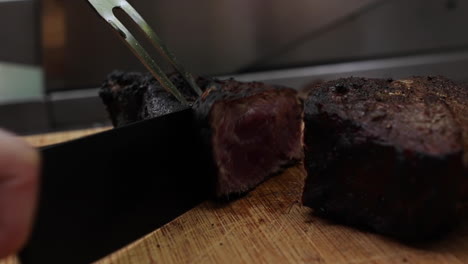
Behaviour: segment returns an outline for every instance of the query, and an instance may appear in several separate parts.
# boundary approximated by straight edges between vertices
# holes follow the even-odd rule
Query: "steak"
[[[303,104],[297,95],[297,91],[287,88],[270,86],[259,82],[245,83],[231,80],[211,85],[194,105],[196,120],[200,127],[201,134],[213,158],[214,167],[216,171],[215,188],[217,196],[243,193],[251,189],[272,175],[279,172],[283,167],[294,164],[303,159]]]
[[[468,113],[467,109],[468,99],[467,89],[441,77],[415,77],[397,81],[378,79],[350,78],[312,84],[307,89],[305,104],[305,165],[307,173],[303,196],[303,204],[314,209],[315,214],[328,219],[406,240],[418,240],[436,237],[449,229],[456,221],[467,195],[467,167]]]
[[[195,125],[199,126],[200,136],[204,143],[205,149],[200,151],[201,155],[209,152],[207,164],[212,168],[213,184],[213,193],[219,197],[226,197],[244,193],[287,166],[294,164],[303,159],[303,145],[302,141],[303,123],[303,104],[294,89],[270,86],[259,82],[243,83],[232,80],[220,80],[198,77],[196,81],[205,93],[198,99],[178,73],[168,76],[193,106]],[[155,79],[146,74],[114,72],[108,76],[101,89],[100,94],[115,127],[159,116],[185,108],[170,94],[163,89]]]
[[[156,117],[180,110],[185,108],[178,100],[165,90],[151,74],[135,73],[127,73],[119,71],[115,71],[109,75],[101,87],[99,94],[108,111],[111,120],[114,126],[118,127],[138,121]],[[192,103],[196,100],[197,96],[185,82],[179,74],[174,73],[167,76],[189,102]],[[202,90],[212,81],[211,79],[197,76],[196,81]]]

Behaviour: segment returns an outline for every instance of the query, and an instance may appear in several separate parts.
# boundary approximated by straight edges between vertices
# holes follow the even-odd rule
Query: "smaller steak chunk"
[[[256,82],[250,83],[243,83],[232,80],[228,80],[211,85],[194,105],[197,121],[200,125],[202,134],[212,156],[216,175],[215,185],[216,195],[221,196],[244,193],[257,185],[273,174],[277,173],[285,166],[295,163],[303,158],[302,132],[303,128],[303,104],[294,89],[275,87]]]
[[[106,106],[112,122],[115,127],[126,125],[138,121],[163,115],[183,109],[184,107],[176,98],[169,93],[148,73],[128,73],[116,71],[109,75],[101,87],[99,95]],[[192,103],[196,100],[196,95],[181,76],[180,74],[173,73],[167,76],[190,103]],[[212,81],[208,78],[199,77],[195,80],[202,90]]]
[[[451,98],[448,94],[466,94],[461,87],[442,77],[416,77],[405,80],[393,80],[349,78],[311,85],[305,104],[305,165],[308,172],[302,202],[313,209],[315,214],[342,223],[360,227],[405,240],[420,240],[436,237],[452,227],[458,218],[459,208],[466,191],[461,188],[467,181],[463,161],[468,111],[462,106],[468,104],[466,98]]]

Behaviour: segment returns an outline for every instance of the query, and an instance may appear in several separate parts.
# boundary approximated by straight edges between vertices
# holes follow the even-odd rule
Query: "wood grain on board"
[[[99,261],[104,264],[147,263],[468,263],[468,223],[463,224],[443,240],[425,245],[406,245],[378,235],[364,232],[331,223],[312,216],[312,210],[301,206],[300,199],[305,171],[299,166],[290,169],[266,182],[247,195],[229,203],[205,202],[166,225],[143,238]],[[94,132],[88,130],[30,137],[26,139],[34,145],[44,145],[74,138]]]
[[[228,204],[209,202],[204,203],[139,241],[120,251],[102,260],[101,263],[249,263],[468,263],[468,227],[460,228],[448,238],[437,243],[416,247],[408,246],[384,237],[333,224],[312,216],[311,209],[303,207],[299,203],[304,175],[303,168],[297,167],[288,170],[284,173],[271,179],[246,196]]]
[[[90,135],[110,129],[110,127],[98,127],[100,128],[95,128],[80,130],[73,131],[63,132],[50,133],[41,135],[35,135],[23,137],[28,143],[34,146],[39,147],[64,142],[82,137]]]

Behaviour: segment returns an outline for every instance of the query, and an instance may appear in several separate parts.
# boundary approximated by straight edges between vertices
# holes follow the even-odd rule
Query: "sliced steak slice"
[[[376,79],[350,78],[314,84],[309,88],[305,106],[305,166],[308,173],[303,194],[303,203],[314,209],[314,214],[342,223],[356,226],[403,239],[423,239],[436,236],[449,228],[457,218],[457,210],[466,190],[461,190],[466,181],[466,173],[463,162],[467,123],[466,98],[455,94],[466,93],[466,89],[440,77],[416,77],[398,81]]]
[[[296,163],[303,159],[303,104],[297,95],[297,91],[288,88],[276,87],[257,82],[245,83],[230,80],[211,86],[194,105],[197,121],[200,125],[202,135],[212,155],[216,176],[215,185],[216,195],[221,196],[246,192],[286,166]]]

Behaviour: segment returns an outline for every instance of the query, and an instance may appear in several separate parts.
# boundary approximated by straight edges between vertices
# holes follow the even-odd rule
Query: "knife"
[[[88,0],[97,13],[117,32],[120,37],[160,83],[169,92],[183,105],[187,105],[186,109],[163,116],[143,121],[69,142],[47,147],[41,149],[43,164],[38,210],[31,237],[19,256],[22,263],[89,263],[103,257],[167,223],[209,197],[210,190],[209,153],[200,153],[204,150],[199,132],[193,121],[193,113],[183,96],[123,24],[115,17],[113,10],[117,8],[122,10],[138,25],[153,45],[174,67],[184,78],[189,86],[200,96],[201,91],[194,80],[193,75],[185,70],[176,60],[173,55],[134,8],[124,0]]]
[[[68,142],[41,149],[43,160],[41,189],[37,216],[29,242],[19,255],[21,263],[88,263],[99,259],[160,227],[208,198],[210,184],[207,169],[205,155],[201,155],[202,144],[192,120],[192,110],[188,108],[184,110]]]

